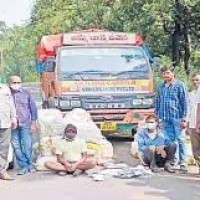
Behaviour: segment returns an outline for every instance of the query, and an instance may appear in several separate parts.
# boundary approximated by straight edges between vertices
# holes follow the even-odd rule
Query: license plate
[[[102,122],[100,125],[101,132],[102,131],[116,131],[117,129],[117,124],[113,122]]]

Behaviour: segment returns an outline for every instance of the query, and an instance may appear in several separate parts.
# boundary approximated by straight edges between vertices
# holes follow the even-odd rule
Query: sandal
[[[0,173],[0,179],[5,180],[13,180],[16,179],[12,176],[6,173]]]
[[[63,176],[67,175],[67,172],[63,171],[59,171],[58,174],[58,175]]]

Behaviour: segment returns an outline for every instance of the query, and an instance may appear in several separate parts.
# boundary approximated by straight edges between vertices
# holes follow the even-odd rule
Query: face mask
[[[70,142],[74,140],[76,138],[69,138],[65,137],[66,140]]]
[[[146,125],[147,129],[152,130],[156,129],[157,125],[156,123],[146,123]]]
[[[19,90],[21,88],[21,84],[11,84],[10,87],[14,90]]]
[[[149,136],[150,139],[151,137],[152,141],[156,136],[156,134],[154,133],[150,133],[148,134]]]
[[[72,136],[67,134],[68,133],[64,133],[64,138],[68,141],[73,141],[75,139],[76,135],[75,134],[72,138]],[[70,137],[69,138],[69,136],[70,136]]]
[[[64,133],[63,138],[64,139],[68,141],[73,141],[75,139],[73,138],[68,138]]]

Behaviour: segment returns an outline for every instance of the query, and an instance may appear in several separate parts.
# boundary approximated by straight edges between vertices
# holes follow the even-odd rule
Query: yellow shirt
[[[86,153],[87,151],[87,145],[85,140],[79,138],[75,138],[74,140],[69,141],[65,139],[60,140],[57,144],[55,154],[60,155],[62,155],[65,160],[72,162],[76,162],[82,158],[82,153]]]

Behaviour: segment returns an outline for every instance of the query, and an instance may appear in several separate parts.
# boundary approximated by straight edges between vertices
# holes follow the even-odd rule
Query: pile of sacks
[[[56,109],[42,109],[38,111],[38,119],[37,124],[38,122],[38,127],[41,139],[42,138],[51,136],[52,137],[62,136],[64,129],[65,128],[63,122],[63,117],[62,112]]]
[[[37,153],[36,168],[38,170],[46,170],[43,164],[47,161],[56,161],[55,152],[56,145],[57,141],[63,137],[64,130],[67,124],[74,124],[77,128],[77,135],[78,137],[86,140],[88,149],[88,154],[98,159],[111,159],[113,156],[113,147],[111,143],[103,136],[97,125],[93,122],[92,118],[89,113],[82,109],[77,108],[68,113],[63,118],[63,114],[60,111],[56,109],[40,110],[38,114],[38,122],[39,132],[40,138],[39,136],[39,141],[34,147],[36,155]]]
[[[78,109],[73,110],[64,117],[64,124],[73,124],[77,127],[78,137],[82,138],[82,139],[86,140],[88,149],[88,154],[92,155],[98,159],[102,159],[103,158],[108,159],[113,157],[113,147],[111,143],[103,136],[100,130],[97,126],[93,121],[91,115],[83,109]]]

